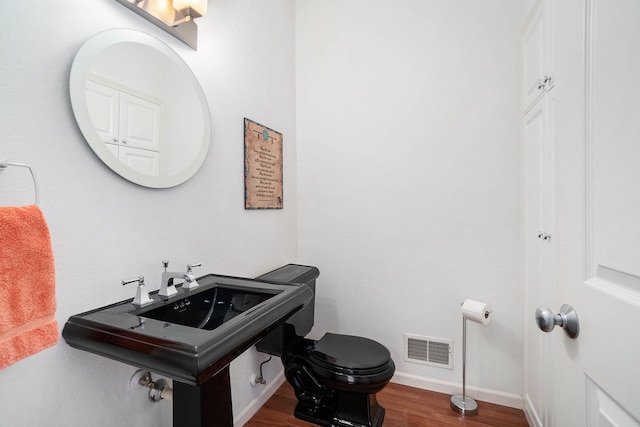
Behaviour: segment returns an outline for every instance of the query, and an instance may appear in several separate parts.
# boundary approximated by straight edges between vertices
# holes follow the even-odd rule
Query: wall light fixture
[[[117,1],[174,36],[195,50],[197,50],[197,26],[194,19],[204,16],[207,12],[207,0],[115,0]]]

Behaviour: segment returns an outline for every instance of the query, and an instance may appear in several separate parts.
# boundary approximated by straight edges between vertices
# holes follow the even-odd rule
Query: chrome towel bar
[[[23,167],[28,169],[31,174],[34,186],[35,192],[35,205],[39,205],[39,189],[37,180],[35,174],[33,170],[29,165],[22,163],[10,162],[5,158],[0,158],[0,173],[9,166]]]

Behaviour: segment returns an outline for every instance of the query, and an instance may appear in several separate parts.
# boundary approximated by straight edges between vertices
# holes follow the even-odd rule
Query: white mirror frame
[[[191,178],[201,167],[205,159],[209,148],[211,136],[211,123],[208,105],[202,89],[197,79],[188,65],[173,49],[159,40],[145,33],[130,29],[111,29],[97,34],[83,44],[76,55],[71,68],[69,89],[72,108],[78,125],[86,141],[98,157],[111,169],[124,178],[139,185],[152,188],[167,188],[179,185]],[[181,72],[180,78],[186,80],[192,85],[201,107],[203,128],[203,136],[201,146],[195,159],[179,173],[168,176],[154,177],[140,173],[130,168],[118,160],[108,149],[93,126],[86,100],[86,79],[89,74],[93,62],[98,55],[107,48],[119,43],[139,43],[157,51],[171,60]]]

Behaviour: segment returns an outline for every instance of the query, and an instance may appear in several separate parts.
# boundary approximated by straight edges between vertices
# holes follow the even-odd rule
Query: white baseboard
[[[269,399],[285,381],[284,372],[282,369],[275,378],[266,385],[262,393],[252,400],[248,406],[239,414],[234,419],[234,427],[240,427],[247,423],[255,414]]]
[[[462,393],[462,384],[409,374],[400,372],[396,372],[392,378],[391,382],[417,388],[453,395]],[[521,395],[466,385],[466,395],[476,400],[487,402],[518,409],[523,409],[523,400]]]
[[[466,391],[467,395],[472,398],[477,400],[514,408],[519,409],[524,409],[527,420],[532,427],[541,427],[541,424],[534,423],[530,418],[532,414],[528,413],[526,405],[523,404],[522,396],[513,393],[509,393],[472,386],[467,386]],[[457,394],[461,394],[461,384],[424,377],[400,372],[396,372],[390,382],[408,386],[452,395]],[[265,388],[263,392],[258,396],[239,414],[234,419],[234,426],[238,427],[242,426],[250,420],[256,412],[260,409],[285,381],[284,374],[282,370]],[[536,418],[534,414],[534,422]]]
[[[528,395],[525,395],[523,401],[524,405],[523,410],[525,414],[527,421],[531,427],[543,427],[543,423],[539,415],[531,401]]]

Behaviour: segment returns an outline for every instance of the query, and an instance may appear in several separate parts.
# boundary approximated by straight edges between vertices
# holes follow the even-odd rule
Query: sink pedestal
[[[180,289],[178,294],[167,300],[159,297],[155,291],[150,293],[151,303],[143,308],[132,304],[132,299],[127,300],[71,316],[65,324],[62,335],[70,346],[156,373],[173,379],[173,425],[177,427],[233,427],[233,417],[229,371],[229,364],[243,352],[274,331],[283,331],[283,324],[301,336],[307,335],[313,324],[314,291],[304,283],[313,281],[319,275],[318,268],[291,264],[260,280],[210,274],[198,278],[199,288],[191,290]]]
[[[174,380],[173,385],[173,427],[233,427],[233,419],[229,369],[228,365],[201,385],[190,385]]]

